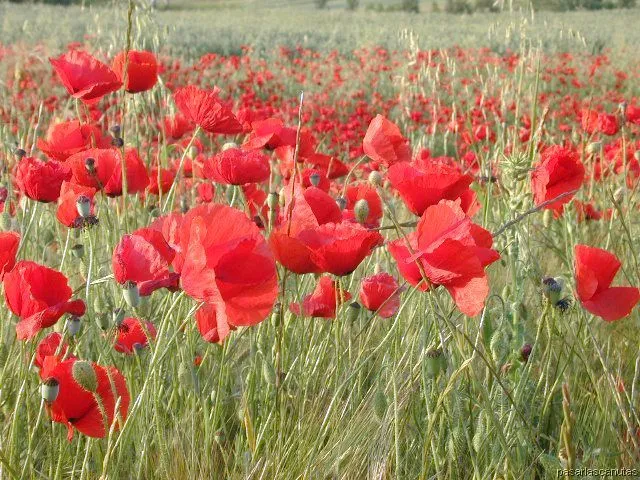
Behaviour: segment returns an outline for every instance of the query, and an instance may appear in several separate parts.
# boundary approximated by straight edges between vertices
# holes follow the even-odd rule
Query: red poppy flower
[[[275,150],[281,147],[295,147],[297,136],[297,128],[289,127],[285,126],[281,120],[276,118],[268,118],[268,119],[256,121],[251,123],[251,131],[241,147],[246,150],[251,150],[264,148]],[[316,141],[312,134],[307,130],[303,128],[300,133],[299,151],[298,152],[299,158],[305,158],[315,153],[315,147]],[[290,155],[291,162],[293,159],[293,149],[286,150]]]
[[[618,120],[616,115],[612,115],[601,113],[598,117],[598,130],[605,135],[612,136],[616,134],[619,130],[619,125]]]
[[[123,188],[122,179],[122,157],[120,151],[115,149],[90,149],[70,156],[66,163],[71,167],[74,183],[104,191],[107,196],[114,197],[122,195]],[[149,184],[149,177],[144,164],[135,149],[126,149],[125,157],[127,180],[127,190],[129,194],[143,192]],[[94,163],[92,169],[87,166],[87,159],[93,159]]]
[[[136,93],[150,90],[157,83],[157,74],[158,68],[157,61],[153,53],[146,51],[140,51],[130,50],[128,53],[128,62],[126,52],[121,52],[113,59],[112,68],[118,78],[121,82],[125,81],[124,69],[126,63],[126,81],[125,90],[130,93]]]
[[[8,308],[21,319],[16,326],[17,338],[21,340],[32,338],[41,330],[53,325],[66,313],[71,315],[80,316],[85,313],[85,303],[81,300],[70,301],[72,291],[64,274],[60,272],[31,261],[19,261],[11,271],[4,276],[5,298]]]
[[[36,348],[36,355],[34,360],[34,364],[40,371],[40,375],[42,376],[42,370],[45,358],[49,356],[56,356],[60,361],[64,358],[68,350],[68,345],[62,341],[63,339],[62,335],[57,332],[52,332],[41,340]],[[72,355],[70,355],[71,358],[76,358]]]
[[[174,142],[179,140],[187,133],[193,129],[193,123],[182,114],[179,113],[173,116],[166,116],[163,120],[162,125],[162,129],[169,142]]]
[[[278,289],[275,262],[266,242],[259,229],[243,212],[224,205],[208,204],[195,207],[185,214],[180,225],[180,245],[174,266],[179,266],[182,289],[194,299],[208,303],[215,307],[217,321],[239,326],[255,325],[265,319],[271,310],[278,294]]]
[[[583,182],[585,170],[577,153],[562,146],[551,146],[544,150],[541,157],[541,161],[531,174],[531,181],[535,204],[539,205],[560,195],[580,188]],[[570,201],[573,195],[568,195],[544,208],[562,211],[563,205]]]
[[[368,128],[363,141],[363,149],[365,154],[374,161],[389,166],[398,162],[411,161],[411,150],[407,140],[401,133],[398,127],[393,123],[381,115],[377,115],[371,122]]]
[[[83,124],[76,120],[58,123],[52,123],[49,127],[47,134],[46,139],[38,139],[37,144],[38,148],[50,158],[59,161],[64,161],[70,156],[76,153],[92,148],[108,148],[112,142],[108,136],[103,137],[99,128],[93,125]]]
[[[131,354],[135,353],[136,349],[142,348],[147,346],[149,342],[149,337],[155,340],[157,333],[154,324],[148,321],[144,321],[132,317],[128,317],[123,320],[121,324],[117,326],[117,335],[114,344],[114,349],[120,353]]]
[[[176,104],[179,109],[186,117],[206,131],[210,133],[223,134],[235,134],[243,132],[243,127],[229,108],[222,104],[218,96],[219,90],[217,89],[207,91],[192,85],[177,89],[174,94],[174,99]]]
[[[347,222],[341,223],[327,223],[316,228],[302,231],[297,237],[308,246],[311,251],[311,260],[318,266],[321,271],[340,276],[347,275],[353,272],[364,259],[371,254],[374,248],[383,244],[384,240],[378,231],[371,231],[358,224]]]
[[[375,275],[363,278],[361,284],[359,295],[360,300],[363,306],[370,311],[375,312],[382,318],[388,318],[396,314],[399,308],[401,290],[396,280],[392,275],[383,272]]]
[[[406,162],[397,163],[389,168],[388,177],[391,184],[398,192],[409,210],[416,215],[421,215],[430,206],[438,204],[442,200],[455,200],[461,198],[464,194],[469,195],[470,189],[469,187],[473,180],[472,176],[462,174],[457,168],[432,161],[423,164],[423,170],[419,169]]]
[[[236,330],[235,326],[228,323],[226,317],[217,315],[215,305],[205,304],[197,310],[195,317],[198,329],[204,340],[211,343],[221,343],[224,341],[231,331]]]
[[[169,192],[174,182],[176,173],[173,169],[167,168],[160,168],[154,167],[149,176],[150,182],[148,188],[150,194],[159,195],[161,191],[164,195]]]
[[[0,281],[4,278],[5,274],[13,269],[16,261],[16,256],[20,242],[20,235],[19,233],[11,231],[0,233]]]
[[[68,441],[72,440],[74,428],[87,436],[98,438],[104,438],[116,419],[116,426],[121,426],[126,419],[130,400],[125,378],[115,367],[104,367],[94,363],[90,363],[95,373],[97,387],[95,393],[89,391],[82,387],[74,377],[73,372],[73,365],[80,360],[72,358],[61,361],[55,357],[51,356],[45,358],[41,376],[45,379],[53,379],[57,381],[59,386],[59,392],[55,400],[46,406],[53,421],[67,425],[68,432]],[[96,397],[100,399],[100,404],[96,401]],[[120,399],[117,412],[118,399]]]
[[[107,66],[86,52],[76,50],[72,50],[56,58],[49,58],[51,63],[68,93],[74,97],[87,102],[97,101],[105,95],[119,89],[122,85],[113,71]]]
[[[24,195],[33,200],[46,203],[56,201],[60,195],[60,191],[63,181],[71,179],[71,171],[67,165],[56,161],[45,162],[33,157],[23,157],[16,166],[14,175],[15,185]]]
[[[338,283],[327,276],[323,276],[319,280],[312,294],[308,295],[303,299],[302,304],[294,303],[290,304],[290,310],[297,315],[320,318],[336,318],[336,307],[346,301],[351,300],[351,295],[349,292],[339,288]]]
[[[629,315],[640,299],[640,292],[638,288],[632,287],[611,287],[612,282],[621,265],[616,256],[605,250],[584,245],[575,245],[575,274],[577,294],[582,306],[591,313],[609,322],[618,320]]]
[[[247,151],[236,148],[230,148],[219,153],[209,159],[205,163],[205,177],[221,184],[240,185],[252,183],[259,183],[269,180],[270,172],[269,158],[259,151],[255,150],[251,151]]]
[[[77,204],[79,197],[86,197],[90,202],[90,211],[93,216],[94,208],[93,198],[96,192],[95,188],[87,187],[66,181],[63,182],[58,200],[58,206],[56,214],[56,218],[65,226],[73,228],[81,226],[83,224],[79,221],[81,218],[78,212]]]
[[[112,266],[115,280],[121,285],[129,282],[138,283],[151,281],[156,282],[170,278],[169,266],[175,257],[175,251],[166,241],[161,232],[152,228],[142,228],[129,235],[124,235],[114,250],[112,257]],[[150,295],[148,285],[144,292]]]
[[[632,105],[628,105],[626,111],[626,118],[628,122],[636,125],[640,125],[640,107],[638,106]]]
[[[408,282],[424,291],[436,285],[441,285],[445,287],[462,313],[469,316],[475,316],[482,311],[489,289],[488,281],[483,268],[499,259],[499,254],[491,248],[493,239],[490,233],[481,227],[472,223],[456,202],[442,200],[438,205],[427,208],[418,223],[416,231],[404,238],[395,241],[389,244],[389,250],[396,261],[400,272]]]
[[[346,188],[345,197],[347,201],[346,207],[343,211],[343,218],[348,221],[353,222],[357,222],[354,210],[356,203],[360,200],[366,200],[368,208],[368,215],[362,224],[368,228],[375,228],[379,227],[383,215],[382,202],[376,189],[366,184],[361,184],[357,185],[352,185]]]

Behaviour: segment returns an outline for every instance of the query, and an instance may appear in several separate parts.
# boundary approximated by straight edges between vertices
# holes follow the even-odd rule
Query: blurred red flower
[[[36,146],[50,158],[59,161],[64,161],[70,156],[76,153],[92,148],[108,148],[111,143],[111,139],[107,136],[103,136],[99,128],[93,125],[87,124],[82,124],[76,120],[66,122],[54,123],[50,125],[45,139],[38,139]]]
[[[243,127],[229,108],[222,104],[218,96],[219,89],[209,90],[204,90],[192,85],[177,89],[174,93],[174,99],[177,106],[182,113],[189,119],[207,132],[218,134],[236,134],[243,132]]]
[[[114,345],[114,349],[119,352],[127,354],[131,354],[135,353],[136,349],[142,348],[148,345],[150,338],[155,339],[157,334],[154,324],[148,321],[144,321],[133,317],[126,317],[121,324],[117,326],[117,333]],[[147,333],[150,337],[148,339]]]
[[[364,153],[370,158],[376,162],[389,166],[399,162],[407,161],[411,161],[411,150],[407,140],[401,133],[399,129],[395,124],[384,117],[378,114],[370,123],[365,135],[363,142]]]
[[[71,171],[67,165],[56,161],[45,162],[33,157],[23,157],[15,168],[14,175],[15,185],[24,195],[33,200],[45,203],[56,201],[59,197],[62,184],[65,180],[70,180],[71,176]]]
[[[121,82],[125,83],[125,63],[126,65],[126,81],[125,90],[130,93],[136,93],[150,90],[156,84],[158,67],[156,58],[152,52],[142,51],[130,50],[127,55],[124,51],[117,54],[113,61],[112,66],[113,71]]]
[[[5,274],[11,271],[14,267],[16,260],[16,256],[20,242],[20,234],[12,231],[0,232],[0,281],[4,278]]]
[[[362,279],[360,288],[359,297],[362,304],[366,309],[376,313],[382,318],[388,318],[396,314],[399,308],[401,290],[395,278],[391,275],[387,273],[382,272]]]
[[[295,303],[290,304],[290,310],[297,315],[320,318],[336,318],[336,307],[346,301],[351,300],[351,295],[349,292],[339,288],[337,281],[333,281],[329,276],[322,276],[319,280],[312,294],[307,295],[303,300],[301,304]]]
[[[580,188],[584,180],[585,170],[576,151],[560,146],[552,146],[547,148],[542,152],[541,161],[531,173],[531,183],[535,204],[539,205],[563,194]],[[573,194],[564,197],[544,207],[561,213],[564,204],[568,203],[573,198]]]
[[[234,185],[242,185],[252,183],[260,183],[269,179],[270,171],[269,158],[261,152],[256,150],[251,151],[247,151],[236,148],[231,148],[221,152],[206,160],[204,173],[207,178],[219,183]]]

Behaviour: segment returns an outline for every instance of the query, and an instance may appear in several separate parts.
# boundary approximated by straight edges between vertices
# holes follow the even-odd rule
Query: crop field
[[[86,7],[0,3],[0,278],[3,306],[0,328],[0,479],[463,479],[636,478],[640,476],[640,124],[640,9],[540,13],[505,2],[500,12],[457,15],[431,12],[428,1],[420,13],[375,12],[364,1],[355,13],[336,0],[320,11],[311,2],[174,0],[167,5],[132,0]]]

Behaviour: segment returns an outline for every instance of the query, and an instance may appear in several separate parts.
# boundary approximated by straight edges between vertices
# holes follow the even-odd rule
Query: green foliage
[[[406,12],[413,13],[419,13],[420,9],[419,4],[419,0],[402,0],[401,5],[401,10]]]
[[[360,1],[361,0],[347,0],[347,9],[352,11],[357,9],[359,7]]]
[[[315,5],[318,9],[323,9],[327,7],[328,3],[329,0],[313,0]]]

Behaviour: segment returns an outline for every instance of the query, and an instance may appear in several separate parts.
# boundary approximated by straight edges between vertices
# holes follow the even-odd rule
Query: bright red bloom
[[[73,366],[79,359],[71,358],[61,361],[56,357],[50,356],[45,358],[41,376],[45,379],[55,379],[59,385],[59,392],[56,400],[46,405],[53,421],[67,425],[68,438],[71,442],[74,428],[87,436],[98,438],[104,437],[112,426],[115,416],[116,426],[121,426],[126,419],[130,400],[125,378],[115,367],[104,367],[91,362],[97,381],[97,388],[95,393],[89,392],[79,385],[73,375]],[[120,399],[118,411],[116,413],[116,405]],[[100,406],[93,395],[100,399]]]
[[[53,325],[66,313],[71,315],[80,316],[85,313],[85,303],[81,300],[70,301],[72,291],[64,274],[60,272],[31,261],[19,261],[12,271],[6,274],[3,281],[7,306],[20,320],[16,326],[17,338],[21,340],[32,338],[41,330]]]
[[[426,209],[417,226],[416,231],[405,238],[399,239],[389,244],[389,251],[397,262],[399,271],[408,282],[424,291],[429,289],[433,285],[441,285],[445,287],[462,313],[469,316],[475,316],[481,312],[489,292],[489,286],[484,268],[499,259],[499,254],[491,248],[493,240],[491,234],[480,226],[473,224],[457,203],[450,201],[441,201],[438,205],[432,206]]]
[[[361,284],[359,295],[360,300],[362,304],[366,309],[376,313],[382,318],[388,318],[396,314],[399,308],[401,290],[396,280],[392,275],[383,272],[375,275],[363,278]]]
[[[112,258],[112,267],[115,279],[120,285],[128,282],[139,283],[152,281],[156,282],[170,278],[169,266],[175,258],[175,251],[167,242],[160,231],[152,228],[142,228],[129,235],[124,235],[114,250]],[[147,289],[144,293],[151,294]]]
[[[115,149],[90,149],[76,154],[69,157],[66,163],[71,167],[74,183],[103,191],[107,196],[114,197],[122,195],[123,190],[122,175],[122,157],[120,151]],[[129,194],[143,192],[149,184],[149,177],[144,164],[135,149],[126,149],[125,157],[127,180],[127,190]],[[94,159],[93,173],[87,166],[87,159]]]
[[[15,185],[24,195],[33,200],[46,203],[56,201],[60,195],[60,191],[63,181],[71,179],[71,171],[67,165],[56,161],[45,162],[33,157],[23,157],[17,165],[14,173]]]
[[[40,371],[40,375],[42,375],[42,369],[44,365],[45,358],[49,356],[56,356],[60,361],[64,358],[68,350],[68,346],[66,343],[62,343],[63,338],[61,334],[57,332],[52,332],[41,340],[36,348],[36,355],[34,360],[34,364]],[[75,358],[72,354],[70,357]]]
[[[347,275],[353,272],[364,259],[371,254],[374,248],[383,244],[384,240],[379,232],[369,230],[358,224],[347,222],[340,223],[327,223],[316,228],[301,232],[298,237],[306,244],[311,251],[311,259],[321,271],[340,276]]]
[[[162,129],[169,142],[176,141],[183,137],[186,133],[191,131],[193,127],[193,123],[183,115],[179,113],[174,116],[166,116],[163,120],[162,125]]]
[[[302,304],[294,303],[290,304],[290,310],[297,315],[301,314],[305,316],[321,318],[336,318],[336,307],[346,301],[351,300],[351,295],[348,291],[340,289],[337,281],[333,281],[329,276],[322,276],[319,280],[312,294],[308,295],[303,299]]]
[[[363,149],[365,154],[374,161],[390,166],[398,162],[411,161],[411,150],[407,140],[401,133],[398,127],[393,123],[381,115],[377,115],[370,123],[363,141]]]
[[[118,78],[121,82],[125,82],[125,76],[124,71],[126,62],[126,81],[125,90],[130,93],[136,93],[150,90],[157,83],[157,74],[158,68],[157,61],[153,53],[146,51],[140,51],[130,50],[128,53],[128,62],[126,52],[121,52],[113,59],[112,68]]]
[[[0,281],[4,278],[5,274],[13,269],[16,261],[16,256],[20,242],[20,234],[12,231],[0,232]]]
[[[94,212],[94,204],[93,199],[96,192],[95,188],[87,187],[66,181],[63,182],[58,200],[58,206],[56,216],[60,223],[68,227],[74,228],[83,225],[79,221],[81,218],[78,212],[77,205],[78,199],[82,196],[88,198],[91,205],[90,210],[92,215]]]
[[[376,189],[368,184],[361,184],[348,186],[344,195],[347,201],[346,208],[342,211],[344,219],[353,222],[357,222],[355,215],[354,208],[356,204],[359,200],[365,200],[368,206],[369,212],[363,224],[365,226],[369,228],[375,228],[379,227],[383,215],[382,202]]]
[[[621,265],[616,256],[605,250],[584,245],[575,245],[575,272],[576,288],[579,300],[584,308],[591,313],[609,322],[618,320],[629,315],[640,299],[640,289],[633,287],[611,287],[612,282]]]
[[[215,307],[217,322],[225,322],[237,326],[248,326],[257,324],[266,318],[277,298],[278,290],[275,261],[260,230],[243,212],[224,205],[208,204],[195,207],[184,215],[179,230],[180,239],[178,252],[174,266],[181,275],[181,285],[183,290],[194,299],[208,303]]]
[[[473,180],[472,176],[462,174],[457,168],[440,163],[433,162],[423,163],[423,169],[419,169],[406,162],[401,162],[391,166],[388,172],[388,178],[391,184],[398,192],[410,211],[419,217],[430,206],[438,204],[442,200],[456,200],[473,193],[469,187]]]
[[[259,183],[269,180],[270,172],[269,158],[258,150],[247,151],[236,148],[230,148],[206,160],[205,165],[205,177],[221,184],[240,185],[252,183]]]
[[[628,105],[626,111],[626,118],[628,122],[636,125],[640,125],[640,107],[633,105]]]
[[[281,147],[295,147],[297,135],[297,128],[289,127],[285,126],[281,119],[274,118],[268,118],[268,119],[252,122],[251,126],[252,130],[243,143],[242,148],[248,150],[266,148],[272,150],[278,149]],[[298,154],[300,158],[305,158],[315,153],[315,146],[316,142],[312,134],[307,130],[303,128],[300,133],[299,151]],[[289,156],[293,161],[293,148],[281,151]]]
[[[221,344],[224,341],[231,331],[236,330],[237,327],[228,323],[226,318],[223,316],[217,315],[215,305],[204,304],[203,306],[199,308],[195,315],[198,329],[204,340],[211,343],[217,343]]]
[[[37,144],[38,148],[50,158],[59,161],[64,161],[70,156],[76,153],[92,148],[108,148],[112,142],[108,136],[103,137],[99,128],[93,125],[87,124],[81,124],[78,120],[66,121],[68,122],[52,123],[49,127],[46,139],[38,139]]]
[[[159,195],[161,191],[164,195],[169,192],[174,182],[176,173],[173,169],[167,168],[160,168],[154,167],[149,175],[150,181],[148,188],[150,194]]]
[[[229,108],[222,104],[218,96],[219,90],[204,90],[192,85],[175,90],[174,99],[177,106],[182,113],[189,119],[206,131],[210,133],[221,134],[235,134],[243,132],[243,127]]]
[[[598,117],[598,130],[605,135],[612,136],[616,134],[619,130],[619,125],[618,120],[616,115],[613,115],[601,113]]]
[[[105,95],[119,89],[122,85],[114,72],[107,66],[86,52],[76,50],[72,50],[56,58],[49,58],[50,62],[69,94],[86,102],[97,101]]]
[[[153,340],[158,335],[154,324],[148,321],[143,321],[139,319],[127,316],[117,328],[117,336],[114,343],[114,349],[119,352],[127,354],[131,354],[135,353],[136,349],[142,348],[147,346],[149,342],[148,334]]]
[[[580,188],[584,180],[585,170],[577,153],[562,146],[551,146],[544,150],[541,157],[541,161],[531,174],[531,181],[535,204],[539,205],[560,195]],[[563,205],[569,202],[574,194],[563,197],[544,208],[562,211]]]

